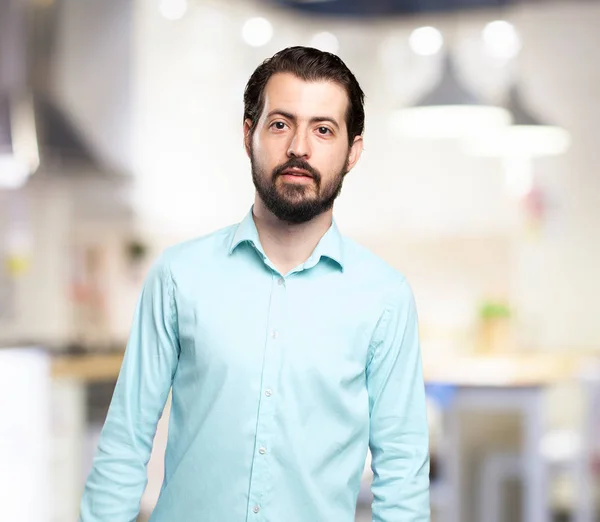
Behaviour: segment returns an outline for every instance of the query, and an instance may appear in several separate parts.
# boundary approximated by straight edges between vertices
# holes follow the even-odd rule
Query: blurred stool
[[[596,505],[594,482],[600,474],[600,434],[600,360],[596,360],[585,369],[580,378],[586,401],[585,412],[580,447],[579,457],[575,461],[574,469],[576,477],[576,499],[575,522],[593,522]]]
[[[547,463],[549,472],[561,469],[567,469],[575,479],[575,495],[574,522],[595,522],[595,499],[593,483],[600,471],[600,439],[597,435],[600,430],[600,366],[593,365],[579,378],[584,396],[585,403],[583,424],[580,433],[573,430],[552,430],[545,435],[539,450]],[[481,502],[479,509],[479,522],[503,522],[503,512],[502,491],[505,481],[512,479],[521,479],[525,471],[520,454],[516,452],[493,452],[484,458],[480,476]]]
[[[481,473],[481,489],[478,522],[501,522],[505,519],[503,509],[504,505],[502,491],[505,481],[511,479],[520,478],[523,472],[522,467],[522,461],[520,455],[516,453],[494,453],[485,458]]]

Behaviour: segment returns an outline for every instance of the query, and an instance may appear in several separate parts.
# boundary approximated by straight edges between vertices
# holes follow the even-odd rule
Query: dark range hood
[[[39,171],[51,171],[61,173],[74,169],[83,172],[102,172],[104,168],[72,121],[67,112],[55,102],[47,88],[51,74],[53,42],[56,28],[55,19],[61,2],[31,2],[24,0],[0,0],[0,188],[16,188],[26,181],[27,176]]]

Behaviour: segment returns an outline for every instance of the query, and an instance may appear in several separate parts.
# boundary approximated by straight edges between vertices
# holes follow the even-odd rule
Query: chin
[[[283,199],[289,204],[293,206],[296,205],[300,207],[302,206],[314,204],[318,200],[314,197],[312,197],[305,195],[282,195],[282,199]]]

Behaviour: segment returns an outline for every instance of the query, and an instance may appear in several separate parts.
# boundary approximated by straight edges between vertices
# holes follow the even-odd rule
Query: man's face
[[[353,145],[349,147],[345,118],[348,102],[346,91],[340,85],[328,81],[306,82],[289,73],[279,73],[272,76],[266,86],[264,95],[265,101],[264,108],[254,132],[250,134],[250,121],[246,121],[244,125],[246,148],[251,161],[253,181],[260,199],[275,216],[288,223],[304,223],[332,208],[334,201],[340,192],[344,176],[356,163],[362,149],[362,139],[357,137]]]

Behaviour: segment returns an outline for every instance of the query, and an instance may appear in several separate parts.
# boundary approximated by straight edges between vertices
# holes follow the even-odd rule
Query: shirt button
[[[273,339],[277,339],[278,335],[278,331],[277,330],[273,330],[271,334],[271,336]]]
[[[268,389],[265,391],[265,395],[268,397],[271,397],[272,395],[272,390]]]
[[[260,507],[258,506],[254,506],[253,508],[253,512],[256,513],[258,513],[260,511]]]
[[[281,278],[278,280],[278,284],[281,286],[284,285],[285,281],[283,278]]]
[[[266,449],[263,447],[262,446],[259,450],[259,452],[261,455],[265,455],[266,453]]]

